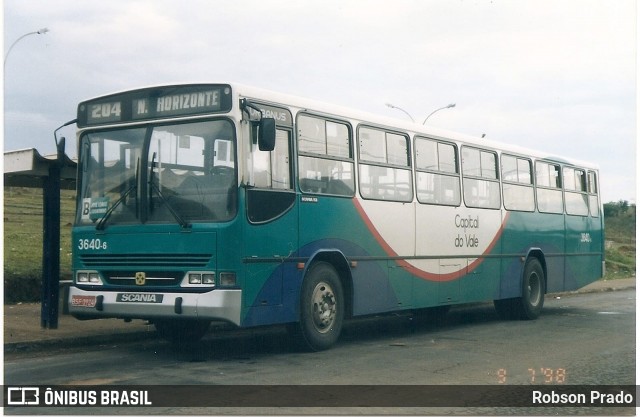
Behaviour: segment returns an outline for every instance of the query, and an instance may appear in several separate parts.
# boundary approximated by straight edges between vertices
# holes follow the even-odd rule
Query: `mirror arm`
[[[244,98],[240,100],[241,109],[247,113],[249,117],[250,120],[251,116],[251,115],[247,109],[249,108],[256,111],[260,116],[260,119],[262,119],[262,112],[259,107],[251,103],[245,98]]]

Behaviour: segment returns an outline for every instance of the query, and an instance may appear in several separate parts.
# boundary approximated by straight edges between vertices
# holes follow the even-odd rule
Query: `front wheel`
[[[300,321],[297,325],[294,332],[302,348],[306,350],[317,351],[329,349],[338,339],[341,332],[344,316],[344,301],[342,284],[334,267],[325,262],[318,262],[311,266],[305,277],[302,287],[300,303]]]

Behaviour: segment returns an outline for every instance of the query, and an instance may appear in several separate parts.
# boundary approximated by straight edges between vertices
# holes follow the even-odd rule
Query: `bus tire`
[[[526,320],[532,320],[538,318],[543,308],[546,289],[544,271],[538,259],[534,257],[530,257],[525,264],[522,289],[522,296],[519,300],[518,307],[521,319]]]
[[[207,332],[210,326],[210,322],[201,320],[160,320],[153,323],[160,336],[175,346],[179,346],[191,344],[198,342]]]
[[[496,311],[501,318],[507,320],[513,320],[517,319],[526,320],[532,320],[538,318],[542,310],[544,302],[545,287],[545,282],[544,271],[538,259],[533,256],[526,261],[522,281],[522,296],[517,298],[494,300],[494,304]]]
[[[300,320],[295,329],[294,334],[301,348],[308,351],[317,351],[326,350],[336,343],[340,335],[343,323],[345,307],[342,284],[334,267],[327,262],[317,262],[312,265],[306,275],[302,285],[300,304]]]

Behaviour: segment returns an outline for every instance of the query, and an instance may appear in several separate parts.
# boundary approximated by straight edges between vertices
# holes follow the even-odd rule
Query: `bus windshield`
[[[81,183],[77,223],[81,225],[95,224],[100,229],[106,224],[165,223],[177,222],[184,227],[194,221],[225,221],[234,217],[236,212],[236,186],[235,139],[233,126],[227,119],[192,123],[185,123],[85,133],[80,140]]]

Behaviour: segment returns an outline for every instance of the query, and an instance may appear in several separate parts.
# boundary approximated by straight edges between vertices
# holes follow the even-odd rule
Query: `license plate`
[[[116,302],[125,303],[162,303],[163,299],[163,294],[145,293],[118,293],[116,297]]]
[[[96,296],[73,295],[72,294],[71,301],[71,305],[75,307],[86,307],[91,308],[95,307],[96,303]]]

